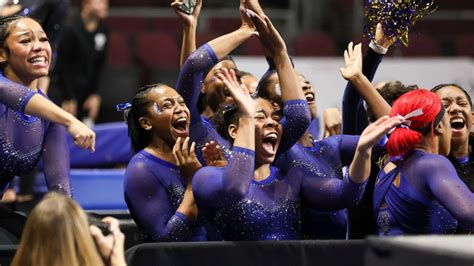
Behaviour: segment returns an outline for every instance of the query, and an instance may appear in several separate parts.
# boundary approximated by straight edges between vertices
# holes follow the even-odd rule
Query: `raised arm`
[[[362,74],[362,53],[361,44],[357,44],[354,48],[352,43],[353,42],[349,43],[347,50],[344,53],[344,57],[346,65],[344,68],[341,68],[340,72],[345,79],[351,82],[374,112],[376,118],[379,118],[390,113],[390,106],[376,90],[374,86],[370,82],[365,75]]]
[[[180,63],[180,68],[184,64],[185,60],[189,57],[190,54],[196,50],[196,31],[198,23],[198,19],[199,15],[202,5],[202,0],[197,0],[192,14],[187,14],[179,8],[185,3],[182,1],[176,0],[170,4],[178,16],[182,20],[183,24],[183,36],[181,48]]]
[[[343,124],[343,134],[353,134],[360,135],[363,130],[368,124],[368,119],[366,111],[363,105],[363,99],[352,83],[349,81],[346,86],[343,97],[343,106],[342,110]],[[377,69],[385,54],[392,43],[392,40],[386,38],[381,24],[378,24],[376,31],[375,40],[371,41],[367,54],[363,57],[362,74],[366,76],[369,81],[372,82]]]
[[[182,67],[178,79],[176,86],[177,91],[184,99],[191,113],[191,124],[193,124],[200,121],[200,115],[197,106],[198,99],[202,88],[202,82],[205,78],[205,74],[216,64],[222,59],[239,46],[255,33],[255,29],[252,23],[243,13],[243,9],[241,9],[242,24],[240,28],[228,34],[219,37],[205,44],[191,54]]]
[[[255,104],[244,85],[239,85],[233,70],[223,69],[222,73],[219,74],[219,78],[223,81],[232,96],[239,111],[239,120],[238,125],[234,124],[229,125],[229,134],[234,140],[232,151],[232,155],[225,168],[205,167],[201,168],[195,175],[193,179],[193,185],[194,193],[199,209],[204,208],[218,208],[230,205],[237,202],[243,198],[248,191],[251,181],[253,178],[255,158],[255,125],[254,121],[255,111]]]
[[[305,132],[311,121],[311,117],[304,94],[294,70],[284,41],[267,16],[261,17],[254,12],[250,10],[247,13],[252,19],[258,31],[261,42],[271,55],[278,75],[284,107],[284,118],[281,122],[283,126],[283,137],[278,152],[281,153],[291,148]]]
[[[362,134],[359,139],[353,160],[346,175],[343,180],[332,178],[311,178],[309,170],[306,174],[307,176],[303,177],[302,188],[302,193],[303,197],[312,207],[329,210],[335,210],[350,207],[356,204],[360,199],[364,192],[365,185],[370,173],[371,152],[372,148],[381,137],[393,128],[401,123],[399,118],[395,117],[391,118],[387,117],[383,117],[367,127]]]

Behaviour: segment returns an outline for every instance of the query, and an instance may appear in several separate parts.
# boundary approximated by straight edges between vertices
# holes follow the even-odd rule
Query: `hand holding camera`
[[[90,226],[90,231],[97,245],[99,252],[104,259],[107,264],[115,266],[119,266],[126,265],[124,255],[124,234],[120,230],[119,226],[119,222],[117,219],[110,217],[106,217],[102,219],[103,225],[100,225],[100,223],[93,222]]]

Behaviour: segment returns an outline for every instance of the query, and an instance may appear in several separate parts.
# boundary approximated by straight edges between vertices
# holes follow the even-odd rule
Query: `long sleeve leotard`
[[[359,200],[362,195],[365,183],[357,184],[351,181],[347,176],[342,180],[334,178],[315,178],[310,170],[305,167],[290,168],[286,174],[276,167],[270,166],[270,176],[262,181],[253,180],[255,155],[253,151],[237,147],[234,147],[226,168],[203,167],[195,175],[193,179],[193,190],[199,210],[204,215],[215,225],[222,235],[224,240],[269,240],[300,239],[300,205],[302,201],[309,206],[321,210],[338,210],[354,204]]]
[[[376,184],[374,194],[374,209],[377,221],[379,235],[422,234],[438,233],[444,231],[439,229],[439,225],[433,225],[432,220],[438,210],[433,204],[438,203],[442,206],[458,221],[460,228],[468,232],[474,232],[474,195],[460,179],[451,163],[443,156],[415,150],[405,159],[396,163],[398,167],[387,173],[382,170],[379,175]],[[455,224],[443,224],[447,227],[455,227]]]
[[[284,171],[296,167],[304,167],[313,173],[315,178],[332,178],[343,179],[343,167],[349,165],[352,161],[359,138],[358,136],[338,135],[313,142],[313,147],[306,147],[300,144],[296,144],[289,150],[280,156],[276,162],[276,166]],[[347,235],[347,223],[346,210],[335,211],[331,212],[323,212],[309,208],[303,202],[302,209],[302,228],[303,238],[310,239],[345,239]]]
[[[196,142],[196,153],[201,162],[204,162],[202,155],[201,150],[205,143],[214,140],[223,148],[227,158],[230,154],[230,146],[229,141],[220,136],[212,122],[201,115],[198,110],[197,104],[203,81],[207,72],[219,61],[209,44],[205,44],[190,55],[183,65],[176,86],[177,91],[184,99],[191,113],[190,139]],[[281,122],[284,134],[277,153],[281,153],[291,148],[304,133],[310,122],[310,115],[306,100],[291,100],[284,103],[284,117]]]
[[[378,159],[374,157],[371,167],[371,174],[363,197],[360,204],[348,210],[349,222],[349,238],[365,238],[365,236],[376,233],[376,226],[373,214],[372,202],[373,192],[376,176],[379,170],[377,163]],[[351,82],[348,82],[344,91],[342,106],[342,130],[343,134],[356,135],[360,135],[368,124],[368,116],[365,108],[363,99]],[[383,58],[383,55],[375,52],[370,47],[367,53],[364,57],[363,62],[363,67],[362,71],[369,81],[373,80],[377,69]]]
[[[125,200],[132,216],[137,225],[143,230],[152,241],[173,241],[206,240],[206,232],[203,226],[199,222],[185,216],[177,210],[183,199],[187,182],[186,178],[182,176],[178,168],[174,165],[158,158],[147,152],[142,150],[133,157],[128,166],[125,174],[124,187]]]
[[[0,163],[0,184],[2,191],[15,175],[23,175],[32,171],[37,165],[40,159],[43,158],[45,176],[49,190],[55,190],[70,196],[72,193],[70,184],[69,169],[69,152],[66,139],[66,132],[64,127],[48,121],[32,116],[28,116],[23,113],[26,105],[31,98],[36,93],[28,88],[13,82],[3,76],[0,76]],[[39,94],[46,97],[40,90]]]

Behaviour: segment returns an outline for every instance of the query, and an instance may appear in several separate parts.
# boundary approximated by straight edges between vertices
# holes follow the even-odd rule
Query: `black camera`
[[[104,236],[106,236],[110,234],[111,233],[107,226],[108,225],[104,223],[98,215],[91,213],[87,213],[87,214],[89,225],[93,225],[99,228]]]

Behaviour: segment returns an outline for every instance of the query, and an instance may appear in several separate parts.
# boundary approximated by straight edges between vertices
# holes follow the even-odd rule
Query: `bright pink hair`
[[[399,115],[404,116],[418,109],[422,110],[424,114],[407,119],[411,121],[409,128],[401,127],[396,128],[392,133],[389,138],[386,146],[388,154],[392,156],[402,156],[413,149],[415,145],[420,144],[424,133],[426,135],[428,131],[431,135],[435,126],[434,121],[443,107],[439,97],[434,93],[424,89],[419,89],[404,94],[398,99],[393,104],[390,115],[391,117]]]

